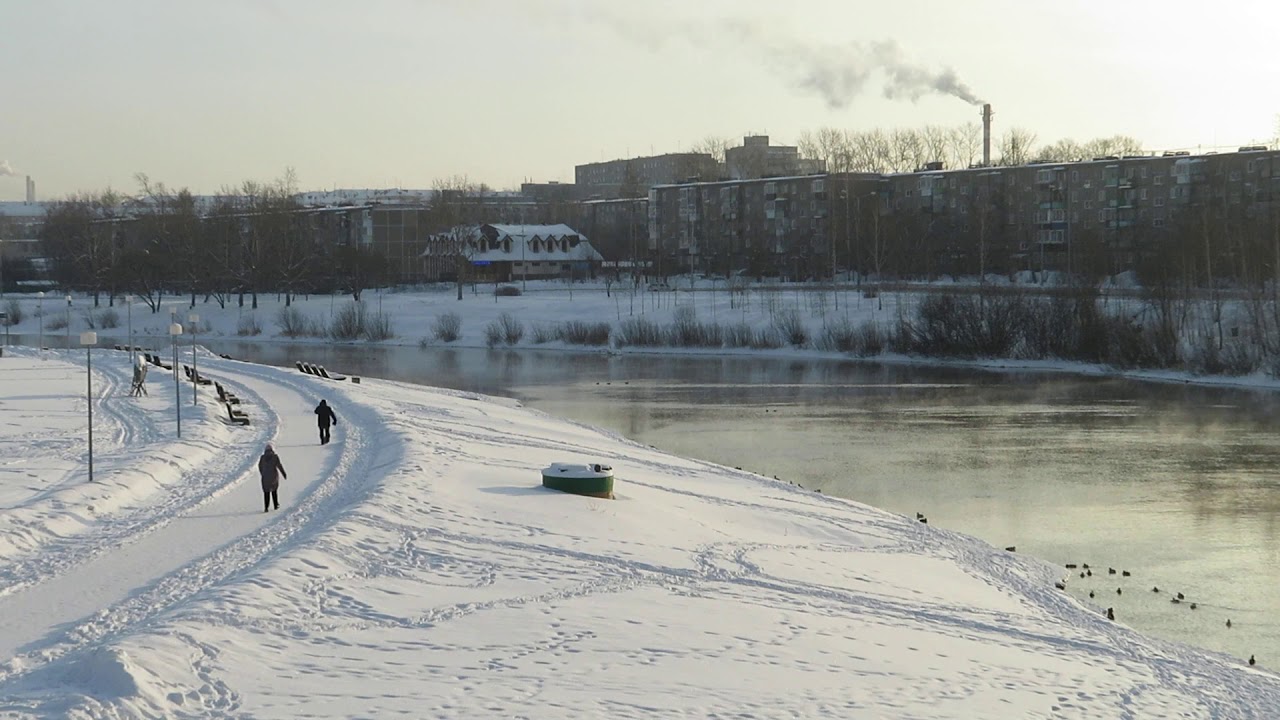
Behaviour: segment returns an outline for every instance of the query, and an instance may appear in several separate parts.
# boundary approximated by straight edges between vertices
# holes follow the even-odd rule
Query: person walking
[[[322,399],[314,411],[317,417],[321,445],[326,444],[330,441],[330,424],[337,425],[337,419],[331,407],[327,405],[327,401]]]
[[[275,509],[279,509],[278,492],[279,482],[281,477],[287,478],[287,474],[279,457],[275,452],[271,444],[267,444],[258,464],[264,496],[264,512],[268,512],[273,502]]]

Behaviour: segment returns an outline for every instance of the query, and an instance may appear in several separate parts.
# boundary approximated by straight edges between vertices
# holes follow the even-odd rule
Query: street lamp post
[[[131,366],[136,365],[136,358],[133,338],[132,321],[132,310],[133,296],[130,294],[125,294],[124,299],[127,306],[128,320],[128,337],[130,358]]]
[[[38,301],[39,329],[39,340],[38,349],[43,351],[43,333],[44,329],[43,310],[43,301],[45,293],[41,291],[37,293]]]
[[[91,353],[92,346],[97,343],[97,334],[91,330],[80,334],[80,344],[86,348],[87,372],[86,370],[87,384],[88,432],[88,480],[93,483],[93,416],[92,393],[92,376]]]
[[[182,334],[183,330],[182,325],[173,322],[169,327],[169,333],[171,337],[173,364],[175,371],[178,365],[178,357],[176,344],[178,337]],[[177,373],[174,371],[175,405],[177,424],[177,434],[180,439],[181,436],[181,416],[180,385]]]
[[[68,349],[72,347],[71,342],[70,317],[72,298],[70,294],[65,295],[66,305],[66,346]]]
[[[199,317],[197,313],[190,313],[187,317],[190,327],[192,339],[191,352],[192,350],[192,373],[193,395],[193,405],[198,404],[198,392],[199,381],[198,368],[196,358],[196,336]]]
[[[170,326],[178,325],[177,309],[173,306],[170,306],[169,311],[171,321]],[[175,361],[173,364],[172,372],[177,383],[180,377],[179,370],[180,369],[175,354]],[[176,339],[175,341],[175,353],[176,351]],[[182,330],[178,332],[181,334]]]

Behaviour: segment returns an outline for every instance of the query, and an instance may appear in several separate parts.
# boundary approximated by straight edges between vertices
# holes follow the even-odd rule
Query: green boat
[[[613,471],[611,466],[597,463],[591,464],[553,463],[542,471],[543,486],[555,490],[581,495],[611,499],[613,495]]]

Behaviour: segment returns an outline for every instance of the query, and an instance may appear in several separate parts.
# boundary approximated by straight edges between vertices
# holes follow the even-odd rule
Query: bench
[[[143,356],[148,362],[165,370],[171,370],[172,366],[162,362],[158,355],[148,353]]]
[[[192,369],[184,364],[183,367],[185,373],[188,379],[198,384],[207,386],[212,384],[212,381],[192,371]]]
[[[232,404],[228,403],[224,403],[228,413],[229,419],[232,424],[247,426],[250,424],[250,420],[247,414],[234,408]]]
[[[225,403],[229,405],[237,405],[241,404],[241,400],[235,395],[226,391],[220,383],[214,382],[215,386],[220,399]]]
[[[309,367],[300,361],[295,361],[296,368],[305,374],[314,374],[307,368]]]
[[[336,374],[331,376],[323,366],[318,366],[319,375],[327,379],[335,380],[339,381],[346,380],[346,376]]]

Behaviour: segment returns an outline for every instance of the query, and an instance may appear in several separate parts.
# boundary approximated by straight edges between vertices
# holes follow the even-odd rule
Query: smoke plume
[[[7,176],[16,176],[17,174],[9,164],[7,160],[0,160],[0,177]]]
[[[815,93],[833,109],[844,109],[877,77],[881,78],[883,96],[887,98],[917,100],[926,95],[935,94],[954,97],[977,106],[983,102],[951,67],[935,70],[910,62],[896,42],[890,40],[864,45],[853,43],[836,46],[816,46],[803,43],[752,23],[740,20],[729,20],[722,25],[749,54],[762,53],[771,59],[779,71],[791,76],[805,89]]]
[[[887,40],[866,45],[855,43],[825,46],[804,42],[773,25],[745,18],[732,18],[700,22],[689,19],[663,17],[660,22],[650,17],[589,9],[580,15],[590,21],[606,25],[625,39],[655,50],[672,38],[701,49],[711,41],[728,42],[734,50],[751,58],[766,61],[781,77],[818,96],[832,109],[844,109],[874,81],[879,81],[884,97],[915,101],[926,95],[951,96],[978,106],[983,102],[952,68],[933,69],[911,62],[895,41]]]

